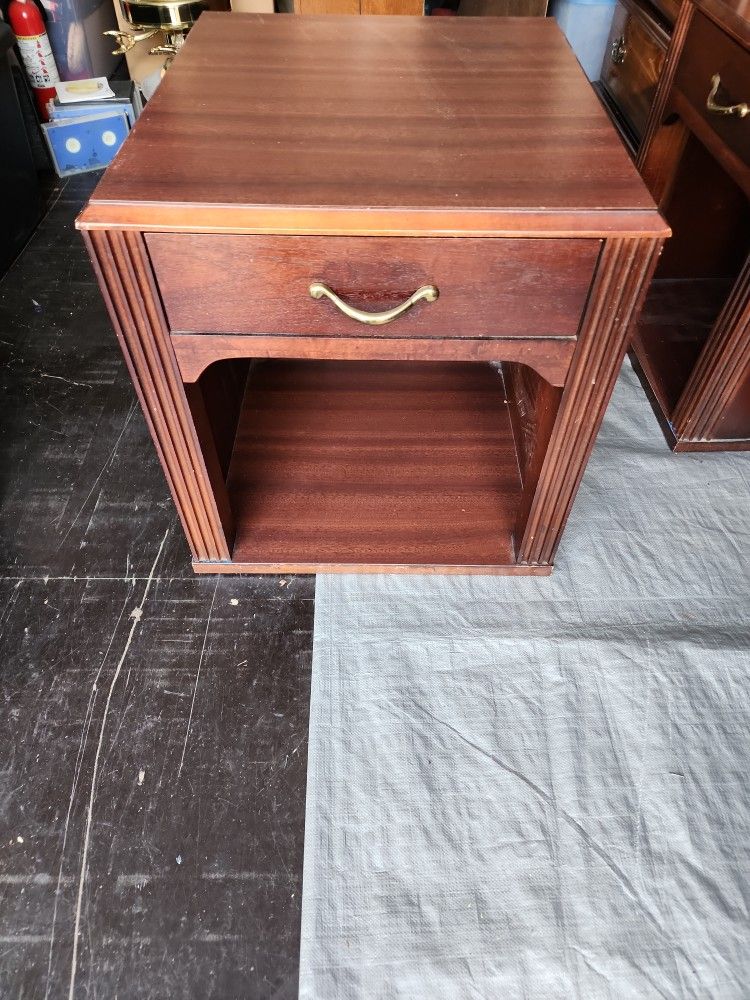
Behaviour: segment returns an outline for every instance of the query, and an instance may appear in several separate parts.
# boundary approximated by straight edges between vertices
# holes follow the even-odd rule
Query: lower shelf
[[[726,297],[728,289],[725,282],[711,281],[656,279],[651,285],[637,327],[633,345],[639,364],[648,381],[656,401],[668,420],[677,403]]]
[[[521,481],[501,374],[489,364],[457,363],[291,361],[258,361],[249,376],[227,481],[237,529],[231,563],[195,563],[195,570],[209,572],[421,571],[492,573],[548,573],[550,567],[519,567],[514,558],[513,531],[521,496]]]
[[[723,426],[719,425],[716,436],[707,440],[678,437],[671,422],[672,415],[710,334],[714,323],[726,299],[729,289],[727,282],[711,281],[657,279],[652,283],[632,343],[632,357],[635,369],[649,398],[669,446],[679,452],[700,451],[750,450],[747,431],[750,427],[750,381],[746,383],[729,408]]]

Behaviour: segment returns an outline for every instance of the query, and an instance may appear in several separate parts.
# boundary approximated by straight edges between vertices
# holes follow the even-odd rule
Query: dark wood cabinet
[[[354,571],[500,573],[548,573],[668,227],[554,22],[546,19],[276,18],[205,13],[78,220],[189,541],[196,572]]]
[[[600,79],[600,91],[632,152],[639,148],[644,135],[649,113],[654,100],[669,41],[669,33],[665,25],[658,20],[651,8],[637,0],[618,0],[605,50]]]
[[[750,24],[741,15],[741,4],[685,2],[680,13],[639,159],[641,171],[675,233],[661,260],[634,335],[633,357],[670,446],[677,450],[750,449],[750,155]]]

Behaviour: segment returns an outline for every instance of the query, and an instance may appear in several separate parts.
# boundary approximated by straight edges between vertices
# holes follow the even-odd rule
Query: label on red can
[[[48,35],[45,33],[35,36],[17,37],[17,42],[24,66],[33,87],[38,89],[53,87],[60,79],[50,45]]]

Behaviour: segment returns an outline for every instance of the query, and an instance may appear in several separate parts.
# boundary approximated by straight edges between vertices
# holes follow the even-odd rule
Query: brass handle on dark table
[[[346,303],[322,282],[316,281],[309,285],[309,295],[315,299],[327,298],[345,315],[363,324],[376,326],[388,324],[409,310],[412,306],[421,301],[434,302],[440,295],[436,286],[426,285],[419,288],[406,300],[399,305],[387,311],[371,313],[358,309]]]
[[[627,48],[625,36],[621,35],[611,43],[610,58],[613,64],[617,65],[621,65],[624,61],[627,54]]]
[[[716,102],[715,99],[721,84],[721,79],[720,74],[715,74],[711,80],[711,88],[706,101],[706,109],[713,114],[743,118],[750,114],[750,107],[746,102],[730,105],[723,105]]]

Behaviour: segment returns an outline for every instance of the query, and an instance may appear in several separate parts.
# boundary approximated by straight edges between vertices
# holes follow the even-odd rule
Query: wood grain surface
[[[360,0],[294,0],[294,13],[300,15],[318,15],[322,14],[335,15],[357,15],[361,14],[360,5]]]
[[[478,566],[486,570],[515,564],[512,535],[521,486],[502,378],[498,371],[486,364],[269,361],[258,363],[251,373],[227,485],[238,526],[232,558],[234,563],[300,565],[408,565],[413,568]]]
[[[81,227],[133,226],[148,229],[166,228],[325,233],[432,233],[450,235],[515,232],[665,235],[666,228],[613,127],[552,18],[350,18],[215,14],[204,13],[80,218]]]
[[[548,0],[460,0],[458,11],[459,16],[505,17],[510,16],[543,17],[547,14]]]
[[[222,236],[154,233],[145,236],[172,332],[342,335],[365,337],[515,337],[576,336],[601,244],[599,240],[459,239]],[[348,304],[368,312],[386,311],[402,303],[422,285],[432,284],[440,290],[436,302],[422,302],[386,326],[369,326],[343,315],[329,300],[312,300],[308,290],[312,281],[323,281]]]
[[[682,0],[685,4],[692,3],[726,32],[746,48],[750,48],[750,0]]]
[[[294,14],[305,15],[323,14],[332,15],[399,15],[422,16],[424,12],[424,0],[294,0]]]
[[[226,359],[271,358],[325,358],[333,360],[424,361],[435,360],[509,362],[519,363],[534,370],[551,385],[563,386],[576,343],[575,338],[424,338],[371,338],[287,336],[172,334],[171,341],[182,378],[187,384],[196,381],[209,366]]]
[[[422,16],[424,12],[424,0],[361,0],[360,7],[360,14],[368,16],[373,15],[381,16],[392,15]]]

